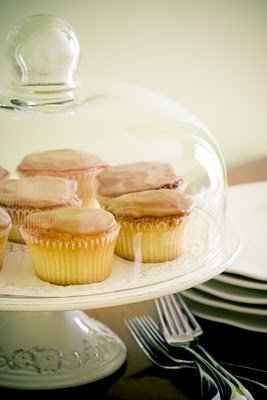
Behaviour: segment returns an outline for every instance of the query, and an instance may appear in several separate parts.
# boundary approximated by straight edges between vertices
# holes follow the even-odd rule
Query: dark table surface
[[[73,388],[46,391],[46,396],[76,396],[82,398],[127,400],[152,399],[194,400],[200,399],[198,388],[198,375],[191,370],[167,371],[153,366],[136,345],[126,328],[123,321],[136,315],[150,314],[157,320],[156,312],[153,300],[130,304],[87,311],[90,316],[104,323],[122,339],[127,348],[127,360],[121,368],[109,377],[93,383]],[[267,334],[254,332],[198,318],[204,332],[200,339],[203,346],[220,362],[229,362],[251,366],[267,370],[266,359],[266,348]],[[267,158],[254,161],[228,170],[229,185],[267,179]],[[20,398],[22,394],[27,394],[27,398],[39,396],[41,391],[24,391],[0,388],[0,398]],[[259,392],[253,387],[247,386],[253,393],[255,400],[267,400],[267,393]]]

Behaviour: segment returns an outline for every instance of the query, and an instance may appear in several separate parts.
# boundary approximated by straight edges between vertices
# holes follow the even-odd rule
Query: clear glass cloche
[[[225,236],[227,181],[224,160],[213,136],[200,120],[191,113],[173,101],[136,85],[103,78],[86,76],[77,79],[75,74],[79,63],[80,49],[75,31],[69,24],[57,17],[49,15],[34,15],[23,20],[15,25],[7,37],[7,58],[10,69],[10,79],[0,92],[0,112],[1,128],[0,165],[10,173],[10,178],[19,178],[18,167],[23,159],[28,155],[57,150],[68,149],[84,152],[100,158],[104,172],[111,167],[118,171],[124,168],[134,166],[133,170],[151,168],[164,166],[171,169],[181,184],[173,186],[173,182],[158,181],[158,186],[149,181],[149,170],[147,176],[147,187],[141,182],[139,187],[130,190],[131,194],[158,190],[178,192],[194,205],[187,230],[185,250],[181,256],[163,259],[159,262],[149,259],[143,273],[143,279],[149,268],[151,272],[151,282],[157,282],[165,274],[170,278],[178,273],[184,274],[190,269],[197,269],[205,265],[219,265],[225,246]],[[136,240],[134,258],[130,260],[132,266],[139,268],[143,260]],[[168,218],[173,204],[168,197],[163,207],[167,208]],[[165,238],[163,238],[152,242],[152,253]],[[152,203],[157,201],[158,191],[149,204],[145,203],[144,208],[149,208]],[[104,208],[108,213],[112,213],[116,207],[112,204]],[[118,264],[122,258],[120,252],[116,257]],[[138,202],[140,197],[133,195],[131,199]],[[129,258],[125,257],[125,263],[120,264],[121,270]],[[132,279],[137,278],[131,268]],[[94,191],[91,198],[98,198]],[[102,208],[101,203],[92,207]],[[121,192],[117,197],[129,194]],[[108,184],[112,188],[112,177]],[[105,182],[110,178],[107,173]],[[158,213],[161,206],[156,206]],[[160,217],[153,214],[151,218]],[[96,184],[93,190],[98,190]]]

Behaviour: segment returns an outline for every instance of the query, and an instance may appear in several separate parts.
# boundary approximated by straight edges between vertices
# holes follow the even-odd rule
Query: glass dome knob
[[[73,75],[78,66],[80,51],[79,43],[76,34],[71,26],[60,18],[50,15],[45,15],[39,14],[26,18],[15,25],[8,35],[7,44],[7,57],[15,83],[21,85],[45,86],[54,85],[65,85],[69,87],[73,86]]]

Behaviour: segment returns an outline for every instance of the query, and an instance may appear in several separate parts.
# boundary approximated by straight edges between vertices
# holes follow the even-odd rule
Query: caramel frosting
[[[9,173],[4,167],[0,166],[0,180],[8,177],[9,175]]]
[[[23,173],[43,171],[64,171],[81,170],[93,168],[98,167],[103,167],[107,165],[102,160],[98,155],[89,154],[86,152],[73,149],[54,149],[56,150],[51,150],[29,154],[25,156],[17,167],[17,173]]]
[[[109,211],[113,213],[116,218],[121,218],[128,217],[132,218],[153,217],[163,217],[172,216],[183,217],[189,215],[194,207],[194,203],[192,199],[182,193],[168,189],[160,189],[158,190],[152,190],[127,194],[108,200],[105,207]]]
[[[134,163],[124,164],[107,167],[97,175],[98,194],[101,196],[116,197],[128,193],[149,190],[161,188],[165,186],[174,185],[178,188],[182,183],[182,179],[177,176],[171,164],[159,162],[138,162]]]
[[[53,232],[62,233],[80,236],[104,233],[113,230],[117,225],[116,221],[113,215],[107,211],[100,209],[78,208],[64,208],[48,211],[43,211],[30,214],[25,220],[23,228],[36,230],[38,234]]]
[[[2,229],[6,228],[10,225],[11,221],[11,219],[9,215],[4,209],[0,207],[0,229]]]
[[[76,196],[77,182],[58,177],[42,176],[34,176],[36,177],[31,177],[19,179],[8,179],[0,182],[0,204],[6,206],[21,206],[38,208],[42,208],[58,206],[79,206],[81,202]]]

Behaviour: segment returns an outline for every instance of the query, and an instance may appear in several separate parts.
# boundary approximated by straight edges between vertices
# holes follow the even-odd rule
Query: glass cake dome
[[[185,290],[210,279],[224,270],[233,259],[239,246],[239,238],[226,215],[227,181],[224,159],[212,135],[200,120],[175,102],[137,86],[100,77],[84,77],[77,79],[75,73],[78,66],[80,51],[78,39],[72,27],[60,18],[49,15],[33,15],[17,23],[7,37],[7,58],[11,73],[10,77],[0,90],[0,114],[1,128],[0,161],[0,336],[2,361],[0,379],[0,386],[21,389],[49,389],[79,385],[100,379],[117,370],[126,359],[126,347],[119,337],[107,327],[80,311],[137,302]]]
[[[98,155],[109,166],[145,162],[170,164],[176,173],[183,181],[181,192],[193,199],[195,206],[187,232],[187,247],[182,257],[166,263],[166,267],[146,265],[142,278],[150,278],[152,283],[162,279],[161,270],[167,280],[177,275],[177,265],[182,276],[190,269],[201,269],[204,265],[217,266],[224,262],[227,186],[227,180],[224,159],[212,135],[202,122],[190,112],[171,100],[135,85],[99,77],[83,77],[78,80],[75,74],[79,61],[80,49],[76,33],[69,24],[55,16],[39,14],[29,17],[16,24],[8,35],[7,46],[7,57],[11,74],[8,84],[2,87],[0,95],[1,142],[0,151],[0,165],[10,172],[12,179],[17,177],[16,169],[25,155],[56,149],[75,149]],[[136,266],[140,269],[140,263],[136,262]],[[120,264],[119,256],[116,262]]]

